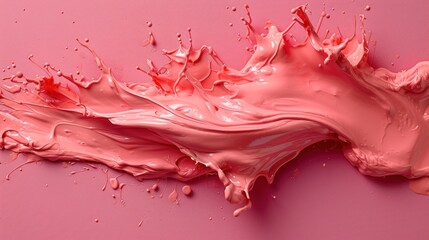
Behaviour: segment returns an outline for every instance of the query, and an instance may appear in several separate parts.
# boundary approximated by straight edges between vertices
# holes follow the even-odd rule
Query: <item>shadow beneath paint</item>
[[[323,171],[322,164],[326,162],[330,166],[340,166],[339,169],[349,168],[353,170],[377,189],[385,193],[393,193],[404,189],[407,185],[408,181],[404,178],[400,176],[376,177],[367,176],[360,174],[356,168],[349,164],[348,160],[343,157],[341,143],[333,141],[326,141],[312,145],[305,149],[294,159],[279,169],[272,184],[268,183],[265,178],[260,178],[256,181],[254,186],[250,193],[253,204],[251,210],[242,214],[248,215],[252,218],[257,218],[272,219],[269,217],[277,214],[279,205],[287,205],[288,201],[296,203],[301,196],[300,195],[284,194],[290,191],[282,191],[286,187],[295,187],[290,182],[294,181],[294,178],[303,177],[307,178],[310,176],[300,176],[300,172],[306,172]],[[180,184],[177,190],[181,190],[182,185],[206,185],[214,191],[221,191],[223,195],[224,188],[216,175],[205,175],[186,182],[180,182],[172,179],[173,185]],[[71,166],[65,167],[63,162],[42,161],[49,167],[53,167],[63,169],[68,172],[82,170],[82,167],[88,167],[88,163],[82,163],[70,164]],[[108,169],[113,172],[112,176],[123,174],[129,178],[133,178],[132,176],[118,170]],[[100,169],[108,168],[101,164],[91,163]],[[193,192],[190,198],[198,198],[198,192]],[[281,199],[277,198],[276,193],[281,191],[283,195]],[[308,188],[302,191],[307,191],[313,186],[308,186]],[[238,204],[232,207],[240,207]],[[314,165],[318,165],[316,170]],[[99,174],[103,175],[100,170]],[[133,181],[125,181],[128,183]],[[105,178],[101,175],[100,178]]]
[[[396,188],[401,187],[408,184],[408,179],[402,176],[396,176],[398,175],[393,176],[375,177],[371,176],[363,175],[366,179],[372,183],[372,184],[377,185],[383,188]]]
[[[276,175],[274,182],[270,184],[263,178],[259,178],[256,182],[250,194],[252,199],[253,206],[249,213],[244,213],[256,218],[270,219],[270,216],[274,216],[281,210],[286,211],[295,206],[287,206],[288,200],[295,205],[303,197],[308,197],[308,192],[313,186],[310,182],[321,180],[321,184],[325,181],[347,181],[348,177],[353,178],[358,178],[360,177],[366,180],[358,181],[360,187],[354,191],[365,193],[372,191],[380,191],[381,194],[389,194],[402,196],[397,192],[405,192],[404,188],[408,188],[408,182],[406,178],[399,176],[374,177],[361,174],[355,167],[351,165],[347,159],[343,156],[341,143],[328,141],[313,145],[305,149],[294,159],[280,168]],[[308,178],[310,174],[315,175],[313,180],[307,179],[299,184],[293,184],[294,178]],[[283,188],[298,187],[303,188],[303,182],[309,184],[308,188],[300,190],[294,189],[290,191]],[[345,194],[339,198],[350,199],[353,197]],[[281,199],[275,196],[276,191],[281,193]],[[326,162],[326,169],[323,168]],[[369,183],[369,188],[365,181]],[[410,190],[410,194],[415,194]],[[314,203],[317,204],[316,197]],[[352,184],[349,188],[353,188]],[[299,174],[301,172],[306,174]],[[304,194],[305,190],[307,194]],[[288,193],[294,193],[293,195]]]

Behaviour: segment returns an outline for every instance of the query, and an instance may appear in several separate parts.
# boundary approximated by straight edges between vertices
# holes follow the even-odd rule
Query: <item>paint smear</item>
[[[368,44],[364,30],[360,42],[356,34],[348,38],[333,34],[317,35],[320,23],[315,28],[307,17],[305,5],[292,10],[296,17],[286,29],[280,30],[269,22],[266,27],[267,32],[261,34],[254,31],[250,15],[244,21],[248,31],[246,38],[253,43],[252,56],[240,70],[226,66],[211,47],[194,48],[191,41],[187,47],[181,42],[176,50],[164,52],[171,62],[158,69],[150,60],[145,71],[152,81],[145,83],[129,83],[117,81],[109,68],[84,41],[79,43],[93,54],[100,71],[99,79],[88,80],[81,76],[67,75],[48,64],[40,67],[46,72],[44,76],[32,78],[21,72],[5,79],[1,85],[1,136],[0,145],[2,149],[31,156],[28,161],[48,160],[53,161],[85,161],[102,163],[112,168],[128,172],[140,180],[167,177],[185,181],[210,173],[216,173],[225,187],[225,197],[228,201],[244,205],[234,212],[235,217],[251,206],[250,191],[256,179],[261,176],[272,182],[278,169],[294,158],[305,148],[320,141],[331,140],[341,142],[344,156],[364,174],[374,176],[400,175],[410,179],[419,179],[429,175],[429,149],[426,144],[429,133],[429,93],[427,89],[429,78],[429,62],[421,62],[408,70],[396,73],[382,68],[376,69],[368,65]],[[289,29],[300,26],[308,35],[303,43],[289,42]],[[411,185],[416,192],[427,193],[427,180]],[[120,187],[115,179],[109,182],[114,189]]]

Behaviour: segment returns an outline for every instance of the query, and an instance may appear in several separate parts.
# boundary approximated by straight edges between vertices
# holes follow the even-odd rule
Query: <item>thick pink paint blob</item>
[[[426,145],[429,134],[428,86],[429,62],[423,62],[406,71],[394,73],[384,69],[375,69],[367,64],[368,48],[364,33],[360,44],[356,35],[346,39],[336,35],[323,39],[317,33],[320,23],[315,29],[305,13],[305,7],[298,7],[292,11],[298,16],[284,32],[271,24],[267,25],[268,32],[260,35],[254,32],[250,22],[244,20],[248,28],[248,37],[254,44],[253,53],[246,65],[239,70],[224,65],[212,48],[204,46],[197,50],[180,45],[178,49],[166,53],[170,63],[158,69],[148,60],[151,83],[121,83],[116,80],[110,70],[84,42],[80,44],[93,52],[101,73],[98,79],[89,81],[80,76],[66,75],[49,65],[44,66],[47,76],[31,79],[20,73],[4,80],[0,101],[5,107],[0,113],[2,122],[0,129],[2,136],[0,145],[3,149],[32,155],[31,162],[39,159],[98,162],[134,175],[138,179],[169,177],[185,181],[209,173],[217,173],[225,188],[225,197],[228,201],[246,205],[233,213],[237,215],[251,205],[249,192],[258,177],[264,177],[271,183],[277,170],[307,147],[323,140],[335,140],[342,143],[345,157],[364,174],[375,176],[401,175],[410,179],[420,179],[429,175],[429,151]],[[302,25],[308,35],[306,41],[295,45],[287,40],[286,35],[294,24]],[[427,181],[420,181],[411,188],[418,192],[426,194]],[[52,70],[68,82],[61,81],[50,74]],[[120,188],[118,181],[111,179],[112,188]]]

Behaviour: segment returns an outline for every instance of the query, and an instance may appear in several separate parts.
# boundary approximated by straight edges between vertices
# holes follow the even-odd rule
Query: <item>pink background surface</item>
[[[65,168],[59,163],[42,162],[25,166],[13,174],[10,181],[6,181],[4,176],[24,161],[23,157],[13,161],[6,152],[0,152],[0,239],[214,239],[428,239],[429,197],[417,195],[409,191],[407,182],[401,178],[379,179],[363,176],[346,161],[339,150],[326,145],[307,150],[280,171],[273,186],[259,180],[251,193],[254,201],[253,208],[236,219],[231,215],[236,206],[223,200],[223,188],[214,176],[197,180],[190,183],[195,193],[190,199],[179,192],[179,205],[168,202],[167,197],[173,188],[180,189],[185,184],[171,180],[160,180],[160,191],[149,195],[145,190],[157,181],[136,182],[131,176],[119,176],[120,182],[127,184],[123,191],[124,205],[119,202],[119,192],[109,188],[101,191],[107,176],[99,169],[70,176],[71,171],[78,171],[87,165],[79,164]],[[239,68],[249,56],[245,49],[247,41],[237,41],[237,34],[246,34],[239,17],[245,15],[243,4],[249,3],[255,27],[261,30],[265,21],[270,20],[281,27],[287,26],[291,17],[290,8],[308,2],[315,25],[324,5],[318,1],[274,1],[268,4],[251,1],[213,1],[207,4],[200,1],[123,1],[115,0],[83,1],[29,1],[0,1],[0,70],[15,62],[18,68],[0,74],[5,77],[19,70],[28,74],[43,74],[26,59],[32,53],[38,63],[48,62],[70,73],[78,70],[88,76],[97,76],[97,70],[89,53],[80,48],[74,38],[89,38],[91,46],[112,69],[119,80],[131,82],[147,79],[142,73],[135,70],[136,65],[143,66],[147,57],[160,64],[167,60],[161,56],[161,49],[172,49],[177,46],[176,32],[186,36],[186,28],[191,26],[195,47],[204,44],[213,46],[223,60],[229,65]],[[371,60],[375,65],[397,70],[410,67],[419,61],[429,59],[429,20],[427,1],[333,1],[326,1],[325,9],[332,16],[322,25],[322,31],[328,28],[335,32],[337,25],[345,36],[353,33],[354,17],[362,12],[367,16],[366,29],[372,32]],[[142,47],[149,31],[153,32],[157,43],[156,47]],[[237,6],[237,11],[226,10],[226,6]],[[108,176],[115,177],[121,173],[110,171]],[[151,21],[154,25],[149,29],[145,21]],[[371,5],[371,11],[365,11],[365,5]]]

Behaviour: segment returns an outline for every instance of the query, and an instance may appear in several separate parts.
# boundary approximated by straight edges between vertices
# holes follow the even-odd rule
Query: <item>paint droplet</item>
[[[113,190],[117,190],[119,187],[119,183],[118,179],[114,178],[110,178],[109,181],[110,186]]]
[[[213,220],[213,218],[211,217],[209,217],[209,220]]]
[[[323,163],[322,166],[325,167],[326,167],[326,163]]]
[[[90,41],[88,40],[90,39],[86,38],[83,40],[88,43]]]
[[[232,7],[232,9],[231,10],[235,12],[236,11],[236,7]]]
[[[75,46],[74,51],[78,51],[78,48],[76,47]]]
[[[94,220],[97,224],[99,221],[99,219],[94,219]]]
[[[149,36],[144,40],[142,46],[143,44],[143,47],[150,45],[152,45],[152,46],[156,45],[155,39],[152,32],[149,32],[148,34]],[[142,70],[139,68],[137,68],[137,70]]]
[[[232,27],[233,25],[233,23],[229,23],[229,26]]]
[[[152,191],[156,191],[155,192],[159,190],[159,188],[158,184],[154,184],[151,188],[150,190]]]
[[[365,8],[366,11],[370,11],[371,10],[371,6],[367,5]]]
[[[146,22],[147,26],[148,27],[152,27],[152,22],[148,21]]]
[[[21,78],[23,77],[23,73],[21,72],[17,72],[16,75],[16,77]]]
[[[175,188],[170,194],[169,193],[168,200],[171,202],[177,202],[178,200],[178,194]]]
[[[192,194],[192,188],[188,185],[186,185],[182,187],[182,191],[184,195],[189,196]]]

